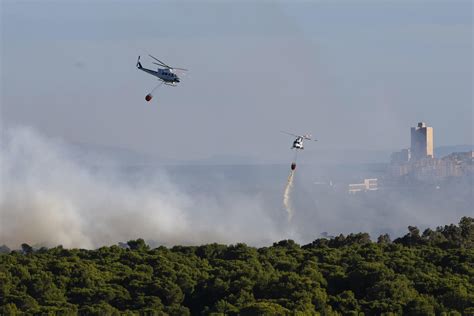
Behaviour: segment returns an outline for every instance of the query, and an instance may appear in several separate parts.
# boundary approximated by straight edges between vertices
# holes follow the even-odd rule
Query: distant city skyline
[[[261,161],[289,160],[291,140],[278,132],[283,129],[298,133],[311,132],[320,141],[303,153],[308,159],[322,150],[363,150],[388,151],[409,147],[409,127],[423,120],[436,129],[435,147],[446,145],[473,144],[472,45],[472,1],[394,2],[349,1],[287,2],[115,2],[109,1],[21,2],[1,1],[1,127],[30,126],[51,137],[95,145],[117,147],[179,160],[197,160],[212,157],[253,157]],[[149,104],[143,98],[156,85],[154,78],[134,69],[137,55],[147,56],[149,52],[167,63],[191,69],[178,88],[162,88]]]

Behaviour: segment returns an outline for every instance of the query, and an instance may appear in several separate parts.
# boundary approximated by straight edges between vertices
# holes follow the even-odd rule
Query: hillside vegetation
[[[129,241],[126,246],[103,247],[95,250],[52,248],[35,249],[24,243],[21,251],[9,251],[0,255],[0,315],[36,314],[55,315],[312,315],[474,315],[474,218],[463,217],[457,225],[448,225],[421,233],[416,227],[410,227],[406,235],[391,242],[389,235],[381,235],[375,243],[366,233],[343,235],[330,239],[318,239],[302,247],[290,239],[275,243],[270,247],[254,248],[244,244],[161,247],[152,249],[141,239]]]

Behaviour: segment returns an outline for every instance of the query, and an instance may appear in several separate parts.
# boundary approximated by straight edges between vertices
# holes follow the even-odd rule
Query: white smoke
[[[104,171],[86,166],[73,159],[66,149],[67,145],[59,140],[49,139],[28,128],[12,128],[6,130],[1,138],[0,173],[1,180],[0,197],[0,243],[12,247],[17,247],[22,243],[36,245],[41,244],[49,246],[61,244],[66,247],[92,248],[137,238],[142,238],[162,244],[198,244],[210,242],[245,242],[255,245],[271,242],[284,237],[271,218],[263,211],[262,202],[258,195],[230,194],[224,198],[185,194],[171,182],[164,172],[148,180],[126,181],[114,167]]]
[[[291,222],[291,218],[292,219],[294,214],[294,210],[291,204],[291,202],[290,197],[293,186],[293,182],[295,170],[292,169],[290,172],[284,192],[283,201],[284,206],[287,213],[288,218],[288,222]]]

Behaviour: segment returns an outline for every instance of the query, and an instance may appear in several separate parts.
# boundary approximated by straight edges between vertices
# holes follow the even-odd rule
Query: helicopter
[[[140,55],[138,57],[136,65],[137,69],[141,70],[156,77],[161,81],[159,85],[154,88],[151,93],[150,93],[145,97],[146,101],[150,101],[153,96],[152,93],[156,89],[163,84],[174,87],[180,82],[180,78],[175,72],[175,70],[186,71],[188,70],[183,68],[172,67],[168,65],[151,55],[148,55],[155,60],[154,64],[160,66],[155,70],[149,69],[143,67],[140,61]]]
[[[286,132],[284,131],[280,131],[283,133],[296,137],[296,138],[293,142],[293,144],[291,148],[289,149],[303,150],[304,148],[303,142],[304,140],[308,140],[317,141],[316,139],[312,139],[312,136],[309,134],[302,135],[298,135],[291,133]]]
[[[289,149],[295,149],[295,155],[294,160],[291,165],[291,167],[292,173],[296,168],[296,164],[297,154],[298,150],[303,150],[304,148],[303,142],[304,140],[308,140],[317,141],[316,139],[312,139],[312,136],[309,134],[302,135],[298,135],[291,133],[286,132],[284,131],[280,131],[283,133],[296,137],[291,148]]]

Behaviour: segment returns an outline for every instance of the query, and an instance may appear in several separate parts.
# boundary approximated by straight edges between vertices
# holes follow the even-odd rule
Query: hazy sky
[[[271,160],[282,155],[286,161],[292,140],[278,131],[312,132],[320,141],[307,150],[352,148],[378,150],[396,149],[409,146],[409,127],[423,120],[435,128],[435,145],[473,144],[472,48],[473,30],[471,1],[316,1],[312,2],[162,1],[6,1],[1,2],[1,110],[2,126],[28,125],[48,135],[76,142],[121,147],[180,160],[205,158],[212,156],[247,156]],[[156,84],[155,78],[134,68],[137,55],[147,56],[149,52],[169,64],[191,69],[178,88],[163,87],[148,104],[143,98]],[[151,66],[151,59],[143,58],[143,66]]]

